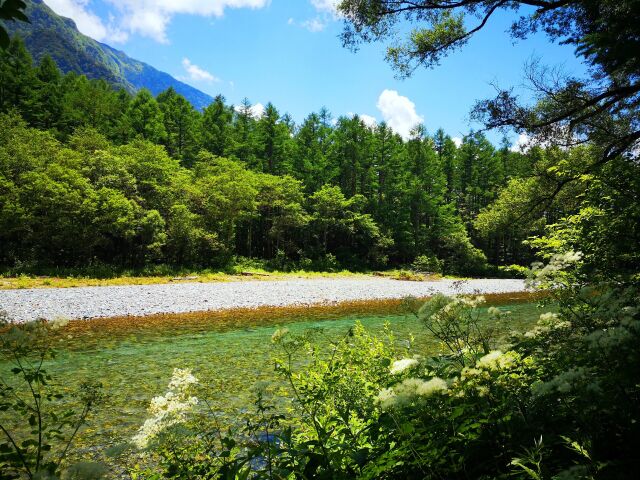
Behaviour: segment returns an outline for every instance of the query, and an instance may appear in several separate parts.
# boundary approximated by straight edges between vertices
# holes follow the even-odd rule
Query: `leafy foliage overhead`
[[[638,24],[640,20],[640,3],[636,0],[491,0],[433,0],[411,1],[367,0],[343,0],[338,7],[345,17],[344,44],[355,48],[362,41],[388,41],[387,58],[402,76],[408,76],[419,66],[434,67],[445,56],[464,45],[474,33],[489,26],[494,15],[501,10],[515,12],[511,35],[517,39],[539,31],[545,32],[551,40],[575,46],[577,55],[583,58],[590,68],[588,78],[575,78],[541,66],[536,62],[529,66],[526,77],[538,97],[535,105],[523,105],[511,89],[502,89],[494,99],[478,102],[472,116],[484,122],[488,128],[506,127],[529,133],[535,143],[571,146],[589,141],[598,149],[596,161],[588,165],[575,175],[558,181],[554,189],[559,192],[564,186],[579,179],[581,174],[591,174],[602,165],[621,155],[632,161],[637,158],[640,135],[640,73]],[[403,22],[414,25],[408,34]]]
[[[0,20],[5,21],[13,21],[18,20],[28,22],[29,20],[25,14],[26,4],[23,0],[2,0],[0,3]],[[2,23],[0,23],[0,48],[6,48],[10,42],[10,38],[6,29]]]

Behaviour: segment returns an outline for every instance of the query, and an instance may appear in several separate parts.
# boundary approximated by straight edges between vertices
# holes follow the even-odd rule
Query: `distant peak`
[[[44,0],[30,0],[28,4],[27,15],[32,23],[12,22],[7,26],[10,34],[21,36],[34,59],[37,63],[45,54],[51,56],[61,70],[65,73],[72,71],[86,76],[90,79],[103,79],[116,88],[123,88],[133,94],[144,87],[156,95],[170,87],[190,101],[197,108],[202,110],[214,100],[211,96],[164,73],[147,64],[131,58],[122,51],[115,49],[108,45],[97,41],[79,32],[76,23],[73,19],[58,15]]]

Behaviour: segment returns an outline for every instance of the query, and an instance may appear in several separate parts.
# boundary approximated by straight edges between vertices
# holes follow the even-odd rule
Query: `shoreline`
[[[439,293],[448,294],[493,294],[527,292],[524,280],[502,279],[443,280],[418,282],[394,280],[381,278],[333,279],[313,279],[280,280],[265,282],[174,283],[168,284],[90,287],[0,290],[0,309],[6,312],[10,320],[24,322],[41,318],[51,320],[62,318],[73,320],[118,317],[142,317],[154,315],[188,313],[269,307],[285,307],[329,305],[346,302],[380,300],[396,300],[408,297],[426,298]]]

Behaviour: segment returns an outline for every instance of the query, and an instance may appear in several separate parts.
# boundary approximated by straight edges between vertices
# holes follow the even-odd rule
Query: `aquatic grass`
[[[124,316],[70,321],[63,330],[59,330],[58,339],[63,344],[65,349],[87,348],[98,341],[104,341],[107,335],[109,343],[142,335],[149,341],[156,336],[164,337],[169,330],[176,334],[215,331],[224,331],[293,322],[317,320],[332,320],[347,317],[356,318],[381,315],[403,315],[411,312],[406,299],[383,299],[304,305],[276,306],[264,306],[257,308],[241,308],[211,311],[204,311],[176,314],[158,314],[146,316]],[[488,305],[497,306],[523,302],[532,302],[548,298],[544,292],[514,292],[510,293],[485,295]],[[420,299],[412,298],[411,302],[421,304],[426,298]]]

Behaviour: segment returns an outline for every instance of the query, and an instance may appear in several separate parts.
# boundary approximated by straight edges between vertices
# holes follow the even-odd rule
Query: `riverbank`
[[[111,275],[97,277],[90,274],[77,273],[58,276],[54,275],[32,275],[22,274],[18,276],[12,276],[0,275],[0,290],[43,288],[69,288],[99,286],[146,285],[177,283],[200,283],[246,281],[264,281],[294,279],[341,278],[366,278],[379,277],[400,280],[423,281],[440,279],[440,275],[416,273],[408,270],[397,269],[377,272],[355,272],[344,270],[334,272],[298,271],[275,271],[251,268],[249,269],[235,268],[228,272],[201,271],[191,272],[180,271],[158,274],[136,274],[130,272],[123,274],[114,271]],[[456,279],[449,275],[448,279]]]
[[[354,278],[328,278],[279,280],[266,282],[235,281],[212,283],[174,283],[151,285],[104,286],[88,287],[5,290],[0,291],[0,307],[13,321],[27,321],[39,318],[52,319],[60,318],[83,319],[130,316],[134,317],[167,313],[181,313],[249,308],[333,304],[352,301],[397,299],[409,296],[423,298],[439,293],[450,294],[496,294],[526,291],[524,280],[502,279],[443,280],[415,282],[372,277]]]

